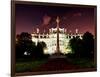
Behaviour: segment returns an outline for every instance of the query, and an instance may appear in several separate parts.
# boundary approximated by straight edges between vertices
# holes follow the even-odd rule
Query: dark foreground
[[[76,66],[70,63],[67,59],[61,58],[57,58],[55,59],[49,59],[46,63],[41,65],[39,68],[35,70],[33,68],[33,71],[53,71],[66,70],[70,70],[73,69],[71,70],[75,69],[79,69],[80,67],[76,65]]]
[[[80,65],[72,63],[71,61],[65,58],[56,58],[52,59],[48,59],[45,63],[40,64],[37,68],[32,68],[32,70],[30,71],[25,72],[21,73],[16,73],[16,75],[20,75],[31,74],[36,74],[41,73],[39,74],[47,72],[47,74],[49,70],[49,74],[51,72],[52,73],[52,71],[56,71],[54,72],[53,73],[58,72],[62,72],[60,71],[64,72],[62,71],[67,72],[73,72],[86,71],[92,71],[97,70],[93,67],[83,67]],[[83,63],[83,65],[84,65],[84,64]]]

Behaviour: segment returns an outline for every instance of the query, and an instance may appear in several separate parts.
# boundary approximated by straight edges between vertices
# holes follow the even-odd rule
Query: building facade
[[[59,25],[59,20],[55,21],[57,22],[57,27],[55,28],[51,28],[47,31],[49,32],[45,32],[45,29],[43,33],[41,33],[39,28],[36,28],[36,31],[33,31],[32,35],[31,33],[32,37],[32,41],[36,43],[37,45],[38,42],[42,42],[42,41],[46,43],[47,46],[44,50],[44,54],[52,54],[57,53],[57,42],[58,44],[57,40],[59,36],[59,41],[58,39],[59,43],[59,49],[60,53],[66,54],[71,53],[71,49],[69,45],[70,38],[71,40],[73,37],[77,37],[78,36],[81,40],[82,38],[82,34],[79,34],[78,29],[76,29],[74,34],[70,33],[72,32],[68,33],[66,28],[60,28]],[[57,32],[58,32],[58,36],[59,35],[57,38]],[[58,31],[57,30],[58,28]]]
[[[37,31],[32,33],[31,36],[32,34],[32,41],[36,43],[37,45],[38,42],[42,42],[42,41],[46,43],[47,47],[47,48],[44,49],[44,53],[47,54],[52,54],[56,53],[57,39],[57,28],[53,28],[49,29],[49,32],[47,33],[43,32],[45,33],[39,33],[39,29],[37,27]],[[82,34],[78,34],[78,30],[76,28],[76,33],[75,34],[71,34],[67,33],[65,28],[59,28],[59,42],[60,52],[64,54],[71,53],[71,50],[69,46],[69,40],[72,39],[72,38],[77,36],[82,39]]]

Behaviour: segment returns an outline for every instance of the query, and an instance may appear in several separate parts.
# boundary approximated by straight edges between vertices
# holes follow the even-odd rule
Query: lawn
[[[17,73],[24,72],[31,72],[36,69],[40,66],[46,62],[46,60],[37,60],[33,61],[35,60],[31,61],[21,62],[16,62],[16,71]]]
[[[94,61],[87,59],[78,58],[75,58],[71,59],[71,62],[72,64],[80,66],[82,68],[93,68],[97,65],[94,63]]]

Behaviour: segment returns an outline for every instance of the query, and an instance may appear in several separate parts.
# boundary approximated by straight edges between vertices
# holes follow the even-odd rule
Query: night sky
[[[59,16],[60,18],[60,27],[68,28],[67,29],[69,33],[70,29],[74,34],[76,28],[80,30],[78,31],[81,33],[83,33],[87,31],[92,32],[90,33],[95,34],[95,23],[96,25],[95,18],[95,10],[92,6],[92,8],[82,7],[67,7],[55,6],[57,7],[53,6],[49,6],[43,5],[45,6],[37,5],[30,5],[26,4],[28,5],[22,4],[16,4],[15,10],[15,14],[16,28],[16,34],[20,34],[22,32],[27,32],[32,33],[32,32],[35,27],[39,27],[41,30],[46,29],[47,31],[47,28],[56,27],[56,17]]]

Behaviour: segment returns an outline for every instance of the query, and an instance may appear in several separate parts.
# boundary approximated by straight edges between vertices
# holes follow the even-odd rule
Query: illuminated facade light
[[[44,33],[43,31],[43,33],[39,33],[40,31],[37,27],[37,33],[33,33],[31,34],[32,36],[32,41],[36,43],[36,46],[38,42],[42,42],[42,41],[46,43],[47,47],[48,48],[44,49],[44,54],[52,54],[57,53],[57,48],[59,48],[58,52],[59,51],[61,51],[59,52],[65,54],[72,53],[71,50],[70,46],[69,48],[69,43],[70,39],[74,38],[72,37],[80,36],[78,37],[82,39],[82,34],[78,34],[78,29],[76,29],[76,33],[74,34],[72,34],[71,29],[69,33],[67,33],[67,29],[65,28],[60,28],[59,26],[60,20],[58,16],[56,20],[57,24],[57,27],[55,28],[50,28],[48,33]],[[36,36],[40,37],[38,38],[34,36]],[[76,34],[77,32],[77,36]],[[60,36],[57,36],[58,35]],[[57,39],[58,38],[60,39]]]
[[[47,47],[48,48],[44,49],[44,53],[47,54],[52,54],[56,53],[56,47],[57,41],[56,43],[57,38],[56,40],[57,36],[57,28],[51,28],[48,30],[53,32],[52,33],[50,32],[43,34],[45,33],[40,34],[42,33],[38,34],[33,34],[35,33],[30,34],[32,35],[32,41],[36,43],[37,44],[40,40],[40,42],[44,41],[46,43]],[[60,33],[59,34],[59,44],[61,53],[66,54],[71,53],[71,48],[70,50],[69,43],[70,39],[74,38],[72,37],[75,36],[77,35],[76,34],[72,34],[74,35],[70,34],[72,35],[65,33],[64,32],[65,29],[63,28],[59,28]],[[78,34],[77,36],[81,37],[79,38],[82,39],[82,34]],[[38,38],[34,36],[39,36],[39,38]],[[41,37],[41,36],[45,36],[46,37]],[[71,37],[70,38],[70,36],[71,36]]]

